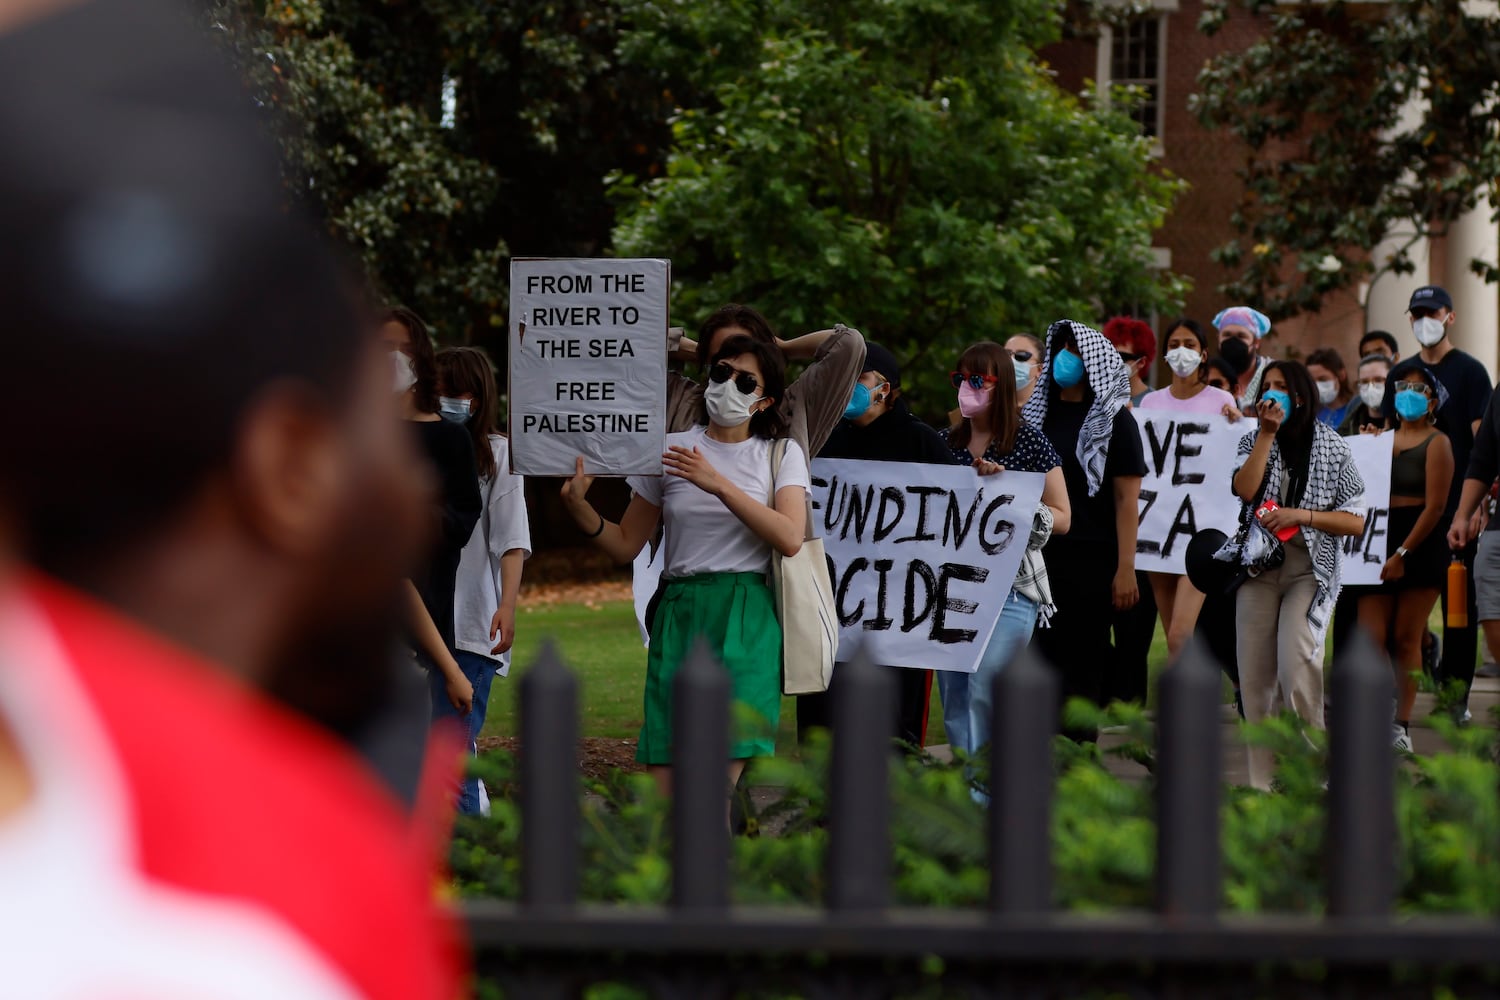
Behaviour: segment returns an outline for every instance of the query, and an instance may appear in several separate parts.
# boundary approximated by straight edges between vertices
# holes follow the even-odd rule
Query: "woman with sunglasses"
[[[663,477],[630,477],[633,498],[618,524],[605,520],[585,498],[592,480],[578,459],[575,476],[562,487],[562,500],[580,528],[619,563],[631,562],[664,521],[665,525],[665,586],[651,624],[642,729],[636,759],[647,766],[665,795],[671,791],[673,679],[693,645],[700,640],[731,675],[738,724],[729,754],[729,787],[736,783],[748,758],[772,755],[781,702],[782,635],[767,577],[773,549],[788,557],[800,551],[806,524],[807,461],[796,442],[788,440],[778,474],[772,474],[772,444],[786,435],[786,426],[776,406],[785,387],[784,363],[778,349],[748,337],[732,337],[713,356],[704,397],[710,423],[685,432],[668,433]]]
[[[1010,354],[1015,371],[1017,388],[1016,397],[1017,408],[1024,406],[1031,396],[1040,374],[1043,345],[1040,339],[1033,334],[1023,332],[1011,336],[1005,343],[1005,348]]]
[[[1234,422],[1241,416],[1234,398],[1228,391],[1211,387],[1201,377],[1207,357],[1207,348],[1201,326],[1194,320],[1182,318],[1170,324],[1163,339],[1163,354],[1172,374],[1172,384],[1148,394],[1138,407],[1143,414],[1166,413],[1176,415],[1223,416]],[[1169,660],[1174,660],[1193,633],[1204,598],[1185,575],[1152,572],[1147,574],[1167,641]]]
[[[1052,596],[1040,550],[1052,535],[1066,534],[1071,523],[1071,510],[1058,455],[1042,432],[1021,419],[1015,399],[1024,374],[1014,366],[1010,352],[993,342],[981,342],[966,348],[950,378],[957,393],[960,420],[942,433],[955,462],[974,466],[983,476],[1005,470],[1040,473],[1047,477],[1020,569],[976,672],[972,675],[946,671],[938,673],[945,725],[950,744],[972,754],[990,742],[992,687],[995,676],[1021,647],[1027,644],[1039,619],[1045,624],[1053,612]]]
[[[1207,359],[1201,372],[1204,383],[1209,386],[1233,394],[1233,389],[1238,375],[1234,368],[1222,356],[1215,356]]]
[[[1050,626],[1037,634],[1040,651],[1062,675],[1064,697],[1085,697],[1097,703],[1103,699],[1106,672],[1116,668],[1110,637],[1113,611],[1131,608],[1140,600],[1135,565],[1139,490],[1146,467],[1138,424],[1128,411],[1130,378],[1116,348],[1098,331],[1081,323],[1062,319],[1048,328],[1046,364],[1035,392],[1023,411],[1023,418],[1047,436],[1060,459],[1071,510],[1069,533],[1051,539],[1042,552],[1056,609]],[[1074,735],[1091,740],[1096,734],[1075,730]]]
[[[1359,623],[1382,649],[1390,638],[1399,697],[1392,732],[1393,746],[1410,752],[1409,722],[1416,695],[1416,679],[1422,670],[1422,647],[1429,615],[1439,599],[1450,555],[1440,524],[1454,475],[1454,453],[1448,437],[1433,426],[1447,393],[1432,371],[1416,357],[1398,364],[1389,374],[1381,410],[1393,421],[1390,505],[1387,539],[1388,558],[1382,568],[1380,585],[1360,589],[1358,608]]]
[[[1156,355],[1156,337],[1148,324],[1136,318],[1125,316],[1116,316],[1108,320],[1101,331],[1107,340],[1115,346],[1130,376],[1130,405],[1136,408],[1151,389],[1145,378],[1150,371]]]

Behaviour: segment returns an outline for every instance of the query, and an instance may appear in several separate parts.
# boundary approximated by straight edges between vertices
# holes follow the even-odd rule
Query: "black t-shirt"
[[[1084,420],[1091,404],[1054,399],[1049,402],[1043,430],[1060,457],[1071,508],[1071,526],[1065,535],[1054,535],[1048,546],[1108,543],[1111,547],[1118,541],[1112,480],[1117,477],[1144,477],[1147,467],[1137,423],[1128,409],[1122,408],[1116,415],[1106,458],[1104,475],[1096,495],[1089,497],[1085,471],[1078,457],[1078,443]],[[1108,558],[1115,558],[1112,548]]]
[[[840,421],[817,457],[834,459],[861,459],[871,461],[911,462],[933,464],[954,464],[954,459],[939,433],[902,406],[889,411],[862,427],[849,420]]]
[[[413,581],[434,623],[450,650],[454,647],[454,598],[460,555],[481,515],[483,506],[471,438],[467,430],[461,425],[444,420],[410,422],[416,431],[422,452],[432,464],[437,475],[439,488],[433,516],[437,523],[438,535],[426,565],[414,574]]]
[[[1473,422],[1484,417],[1492,389],[1488,373],[1482,363],[1462,350],[1453,349],[1430,367],[1449,394],[1449,399],[1438,412],[1437,427],[1449,436],[1453,448],[1455,473],[1447,507],[1448,515],[1456,510],[1473,446]]]

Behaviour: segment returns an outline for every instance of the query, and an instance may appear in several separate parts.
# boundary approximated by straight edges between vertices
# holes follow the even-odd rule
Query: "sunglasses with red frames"
[[[726,363],[721,362],[712,366],[709,373],[710,381],[717,384],[723,383],[733,378],[735,385],[740,392],[748,395],[754,393],[760,384],[753,375],[747,372],[739,372]]]
[[[998,383],[999,379],[994,375],[954,371],[950,373],[950,381],[954,388],[959,388],[966,384],[976,391],[981,390]]]

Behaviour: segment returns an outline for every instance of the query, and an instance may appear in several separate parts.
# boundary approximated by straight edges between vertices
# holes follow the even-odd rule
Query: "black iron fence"
[[[1397,918],[1392,911],[1397,879],[1390,670],[1383,656],[1362,637],[1332,671],[1326,869],[1327,916],[1230,917],[1221,913],[1221,678],[1206,651],[1196,645],[1161,678],[1158,703],[1157,896],[1155,911],[1088,916],[1055,912],[1051,903],[1050,808],[1058,686],[1053,672],[1027,651],[998,676],[994,707],[989,841],[991,884],[987,911],[892,907],[889,776],[890,672],[850,663],[836,686],[829,801],[826,909],[731,907],[725,777],[729,679],[703,652],[691,657],[677,678],[674,743],[673,896],[667,908],[587,905],[577,902],[580,805],[576,764],[577,681],[549,649],[521,682],[522,901],[477,901],[465,906],[480,975],[512,997],[580,997],[591,983],[629,983],[656,997],[1375,997],[1500,996],[1500,923],[1468,918]]]

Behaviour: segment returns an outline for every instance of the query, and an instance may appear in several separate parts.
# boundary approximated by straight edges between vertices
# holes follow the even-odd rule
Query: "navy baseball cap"
[[[860,374],[873,371],[878,373],[882,376],[894,387],[900,386],[900,366],[894,355],[886,348],[878,344],[866,341],[866,357]]]
[[[1445,308],[1452,310],[1454,301],[1444,288],[1434,285],[1421,286],[1413,292],[1408,307],[1408,312],[1420,308],[1432,309]]]

